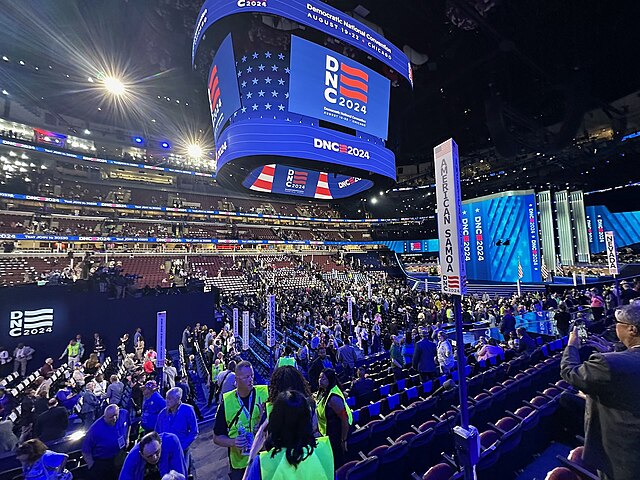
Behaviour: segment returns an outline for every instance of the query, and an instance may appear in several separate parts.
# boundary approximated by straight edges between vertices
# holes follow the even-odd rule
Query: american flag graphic
[[[435,154],[439,156],[446,154],[450,152],[451,152],[451,143],[453,142],[448,141],[440,145],[435,148]]]
[[[288,110],[289,88],[290,70],[289,65],[288,52],[267,50],[261,51],[245,52],[236,62],[237,79],[241,96],[241,109],[234,113],[234,117],[261,117],[267,115],[275,117],[280,116],[290,122]]]
[[[541,266],[541,274],[543,279],[545,280],[549,278],[549,272],[548,268],[544,262],[544,260]]]
[[[522,266],[520,260],[520,258],[518,258],[518,278],[521,279],[524,277],[523,267]]]

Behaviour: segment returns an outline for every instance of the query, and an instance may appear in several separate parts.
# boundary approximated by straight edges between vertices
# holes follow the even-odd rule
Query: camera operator
[[[613,346],[597,337],[588,337],[583,344],[594,347],[598,352],[591,355],[589,359],[581,362],[579,350],[581,343],[578,326],[573,328],[561,362],[561,374],[563,378],[586,395],[585,420],[585,447],[583,459],[590,466],[597,469],[601,479],[610,480],[631,480],[636,478],[640,469],[640,458],[637,454],[637,448],[640,443],[640,304],[634,303],[615,310],[615,324],[616,334],[627,350],[617,352],[611,351]]]

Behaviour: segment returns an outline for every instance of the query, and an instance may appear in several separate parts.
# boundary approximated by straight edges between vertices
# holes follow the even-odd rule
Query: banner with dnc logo
[[[214,137],[217,140],[221,130],[230,118],[241,106],[240,97],[237,80],[233,47],[231,34],[229,34],[221,44],[212,62],[209,75],[208,86],[208,94]]]
[[[290,88],[289,111],[340,125],[373,135],[386,140],[388,135],[388,121],[390,90],[390,81],[381,75],[345,56],[292,35],[290,70]]]

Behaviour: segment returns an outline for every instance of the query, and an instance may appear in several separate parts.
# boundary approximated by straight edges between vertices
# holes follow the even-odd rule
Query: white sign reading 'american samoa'
[[[460,178],[457,143],[450,139],[434,148],[434,156],[439,243],[440,247],[441,283],[441,292],[449,294],[464,295],[466,291],[466,272],[464,259],[460,256],[463,244],[461,205]]]
[[[605,234],[605,240],[607,260],[608,264],[609,274],[614,275],[619,275],[617,254],[615,244],[614,231],[606,231]]]

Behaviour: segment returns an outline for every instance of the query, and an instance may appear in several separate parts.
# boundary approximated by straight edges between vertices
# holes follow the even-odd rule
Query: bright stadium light
[[[103,81],[104,86],[107,91],[112,94],[118,96],[124,94],[126,90],[125,86],[121,80],[117,78],[113,77],[105,77]]]
[[[203,156],[203,151],[201,146],[197,144],[191,144],[187,146],[187,153],[189,157],[196,159],[197,159]]]
[[[372,204],[376,204],[378,200],[376,199],[378,198],[375,197],[371,198],[371,202]]]

